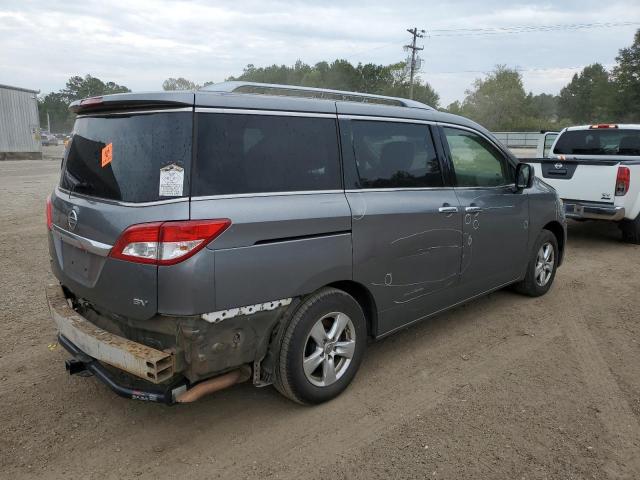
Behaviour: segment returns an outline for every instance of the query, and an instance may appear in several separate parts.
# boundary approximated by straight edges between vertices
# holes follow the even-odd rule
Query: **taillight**
[[[102,96],[99,96],[95,97],[91,97],[81,100],[80,105],[84,106],[91,105],[98,105],[103,103],[103,98]]]
[[[52,216],[53,218],[52,205],[51,197],[49,194],[46,199],[46,218],[47,226],[48,230],[51,230],[53,225],[53,221]]]
[[[590,126],[590,129],[605,129],[618,128],[618,125],[616,124],[596,124]]]
[[[158,222],[134,225],[129,227],[125,230],[110,251],[110,257],[133,262],[160,265],[172,265],[183,261],[192,256],[227,229],[232,222],[228,219],[218,219],[216,220],[205,220]]]
[[[615,195],[618,196],[624,196],[628,192],[630,185],[630,168],[623,166],[618,167],[616,182]]]

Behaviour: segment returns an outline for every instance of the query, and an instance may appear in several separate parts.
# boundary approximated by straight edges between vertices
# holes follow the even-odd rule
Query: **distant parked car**
[[[55,135],[45,132],[41,132],[41,144],[44,146],[55,146],[59,145],[59,141],[56,137]]]

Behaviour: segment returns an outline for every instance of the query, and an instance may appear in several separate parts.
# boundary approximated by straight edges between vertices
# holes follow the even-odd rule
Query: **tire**
[[[635,244],[640,244],[640,214],[633,220],[625,219],[620,223],[620,227],[622,231],[622,237],[624,242]]]
[[[318,404],[334,398],[344,391],[355,376],[363,357],[367,341],[366,320],[362,309],[355,299],[343,291],[332,288],[323,288],[305,299],[295,312],[283,332],[275,367],[274,385],[278,391],[291,400],[303,404]],[[339,334],[331,334],[339,330]]]
[[[534,249],[528,264],[526,275],[522,281],[514,285],[515,290],[522,294],[533,297],[538,297],[547,293],[553,284],[558,264],[559,252],[557,239],[553,233],[546,229],[541,231],[536,240]],[[550,254],[547,254],[548,248],[552,249]]]

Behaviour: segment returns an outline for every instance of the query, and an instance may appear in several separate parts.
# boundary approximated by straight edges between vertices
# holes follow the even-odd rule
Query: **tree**
[[[38,108],[41,128],[46,128],[48,124],[47,119],[48,114],[52,132],[68,132],[72,130],[74,120],[68,109],[69,104],[62,93],[51,92],[45,96],[38,98]]]
[[[66,84],[66,88],[60,91],[60,92],[69,103],[84,98],[119,93],[131,92],[127,87],[119,85],[113,82],[104,82],[100,79],[87,74],[84,78],[80,76],[71,77]]]
[[[163,90],[167,91],[182,90],[196,90],[202,87],[201,86],[192,81],[182,77],[177,78],[169,78],[165,80],[162,85]]]
[[[613,84],[610,80],[609,74],[601,64],[596,63],[586,67],[578,74],[574,74],[570,83],[561,90],[559,97],[559,112],[561,116],[569,119],[575,123],[604,123],[616,121],[614,110],[616,92]]]
[[[106,82],[87,74],[84,78],[80,76],[72,76],[66,83],[66,87],[57,92],[52,92],[42,97],[38,97],[40,124],[43,128],[47,123],[47,112],[51,123],[51,130],[54,132],[67,132],[71,131],[76,116],[68,110],[69,105],[74,101],[93,96],[99,96],[117,93],[131,92],[128,88],[110,81]]]
[[[616,58],[617,64],[612,71],[612,75],[613,83],[616,94],[616,103],[615,108],[621,120],[625,121],[634,122],[640,121],[640,29],[635,34],[634,41],[631,47],[619,50],[619,54]]]
[[[229,77],[228,80],[241,80],[255,82],[305,86],[368,93],[391,96],[408,97],[409,93],[409,81],[404,62],[388,65],[383,65],[368,63],[354,65],[343,59],[338,59],[330,63],[322,61],[311,66],[299,60],[291,67],[284,65],[273,65],[266,67],[257,67],[250,63],[239,77]],[[414,99],[438,107],[439,96],[428,83],[417,78],[414,83]]]
[[[499,65],[484,79],[476,79],[472,87],[465,92],[466,96],[461,105],[452,104],[449,108],[460,109],[456,112],[469,117],[491,130],[497,131],[506,130],[524,130],[537,128],[536,123],[531,114],[530,103],[524,89],[521,75],[517,70],[508,68],[503,65]]]

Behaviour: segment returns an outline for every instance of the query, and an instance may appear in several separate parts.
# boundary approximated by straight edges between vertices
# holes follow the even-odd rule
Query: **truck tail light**
[[[48,230],[51,230],[53,225],[53,221],[52,216],[53,218],[51,195],[48,195],[46,199],[46,221]]]
[[[131,262],[160,265],[172,265],[183,261],[192,256],[227,229],[232,222],[228,219],[218,219],[214,220],[204,220],[157,222],[133,225],[129,227],[123,232],[110,252],[110,257]]]
[[[630,170],[628,167],[620,166],[618,168],[616,181],[615,196],[624,196],[628,192],[630,185]]]

